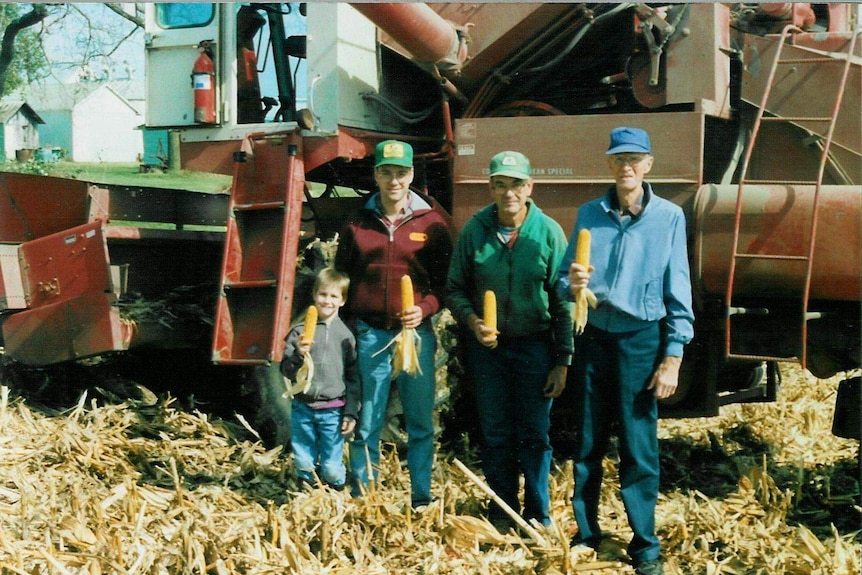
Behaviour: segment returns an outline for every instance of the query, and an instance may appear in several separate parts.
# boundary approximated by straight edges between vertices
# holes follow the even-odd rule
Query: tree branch
[[[15,40],[18,34],[23,30],[39,23],[47,17],[48,13],[47,7],[42,4],[33,4],[31,11],[14,20],[9,24],[4,32],[2,42],[2,47],[0,47],[0,96],[4,95],[5,89],[6,76],[10,65],[13,60],[15,52]]]
[[[121,5],[118,3],[107,2],[102,4],[120,16],[133,23],[138,27],[143,29],[145,25],[144,19],[137,16],[137,15],[131,15],[125,12]],[[137,7],[136,9],[136,14],[137,14]]]

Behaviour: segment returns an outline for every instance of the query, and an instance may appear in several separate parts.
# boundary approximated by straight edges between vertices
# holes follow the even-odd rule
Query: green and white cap
[[[407,143],[395,140],[386,140],[378,144],[375,149],[375,168],[384,165],[394,165],[404,167],[413,167],[413,149],[411,145]]]
[[[512,151],[505,151],[497,154],[491,159],[490,166],[490,177],[497,176],[506,176],[519,179],[529,179],[531,176],[531,168],[529,159],[523,153]]]

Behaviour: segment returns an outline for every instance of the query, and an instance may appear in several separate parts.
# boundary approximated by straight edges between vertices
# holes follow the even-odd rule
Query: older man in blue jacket
[[[597,547],[602,537],[597,512],[602,480],[602,461],[608,446],[613,422],[618,422],[621,494],[633,536],[627,550],[639,575],[662,574],[659,540],[655,532],[655,513],[659,484],[659,462],[657,432],[657,399],[667,398],[676,391],[684,347],[693,337],[693,312],[684,214],[679,206],[657,196],[644,178],[654,164],[648,133],[638,128],[620,127],[611,131],[607,158],[615,183],[605,195],[581,206],[560,271],[559,290],[574,301],[581,289],[590,288],[599,303],[591,312],[583,334],[575,337],[573,378],[579,429],[574,465],[575,483],[572,505],[579,530],[573,542]],[[572,261],[580,229],[591,231],[590,268]]]

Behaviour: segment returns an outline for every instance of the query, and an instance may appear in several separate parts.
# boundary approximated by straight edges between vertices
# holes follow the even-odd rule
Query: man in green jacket
[[[519,152],[507,151],[495,155],[490,162],[490,192],[494,202],[477,212],[465,225],[459,236],[448,274],[445,301],[455,318],[467,329],[465,360],[474,383],[482,440],[482,465],[487,483],[511,508],[518,510],[519,469],[524,476],[525,492],[522,516],[549,525],[549,477],[552,453],[549,437],[550,413],[553,398],[562,394],[573,351],[573,329],[570,304],[555,289],[559,267],[566,249],[566,239],[561,227],[530,200],[533,185],[529,159]],[[483,300],[488,289],[496,296],[497,329],[484,323]],[[511,519],[492,501],[488,518],[501,529],[509,529]]]

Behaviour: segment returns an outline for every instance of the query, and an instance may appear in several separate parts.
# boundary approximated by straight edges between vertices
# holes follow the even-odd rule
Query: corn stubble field
[[[289,455],[279,448],[269,449],[243,426],[242,418],[221,418],[181,406],[180,401],[163,394],[153,406],[131,401],[110,404],[90,393],[61,410],[34,405],[5,386],[0,389],[0,570],[4,574],[194,573],[214,575],[272,573],[330,574],[570,574],[631,574],[623,549],[630,535],[616,487],[616,459],[609,455],[600,516],[610,537],[597,552],[567,546],[574,529],[569,501],[572,485],[570,461],[558,461],[552,475],[552,528],[541,533],[541,542],[498,532],[481,518],[489,497],[456,466],[456,458],[479,474],[474,449],[465,441],[441,447],[434,475],[435,502],[422,513],[410,513],[408,476],[396,450],[388,450],[382,461],[381,484],[359,500],[325,488],[297,492]],[[778,403],[726,407],[718,418],[661,421],[662,482],[657,521],[667,561],[667,574],[736,574],[851,575],[860,573],[858,442],[835,437],[829,432],[838,378],[820,381],[794,367],[783,367],[784,382]]]

